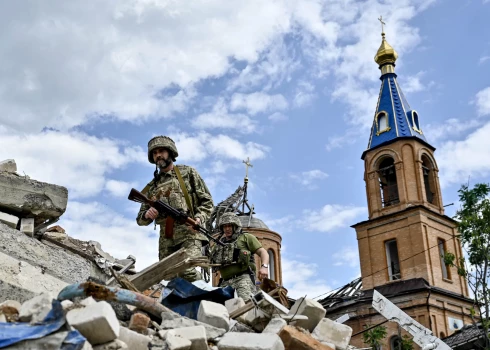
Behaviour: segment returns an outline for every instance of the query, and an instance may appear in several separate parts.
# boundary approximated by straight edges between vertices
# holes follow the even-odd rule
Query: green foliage
[[[386,337],[387,333],[387,331],[386,327],[380,325],[363,333],[362,334],[364,343],[368,345],[374,349],[380,349],[382,340]],[[366,325],[365,327],[366,329],[372,326]]]
[[[413,350],[414,346],[414,344],[413,340],[410,336],[406,335],[405,334],[402,338],[401,343],[401,350]]]

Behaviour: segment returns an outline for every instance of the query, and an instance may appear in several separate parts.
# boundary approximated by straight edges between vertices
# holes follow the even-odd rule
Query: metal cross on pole
[[[387,23],[383,22],[382,17],[381,15],[378,19],[380,22],[382,26],[382,34],[384,34],[384,25],[387,25],[385,24]]]
[[[241,161],[246,165],[246,177],[244,178],[248,179],[248,169],[249,167],[253,167],[253,166],[250,162],[250,160],[248,156],[246,162],[245,160]]]

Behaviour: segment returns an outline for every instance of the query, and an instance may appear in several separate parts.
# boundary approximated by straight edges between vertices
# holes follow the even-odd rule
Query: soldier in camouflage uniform
[[[260,255],[261,265],[258,277],[261,279],[268,277],[268,271],[269,255],[254,235],[242,231],[242,226],[238,216],[234,213],[224,213],[219,220],[219,228],[223,236],[220,241],[224,243],[225,247],[216,245],[211,249],[210,258],[213,263],[222,264],[218,269],[221,276],[219,287],[231,286],[235,289],[239,297],[246,301],[250,298],[251,294],[256,294],[255,280],[256,270],[254,254]]]
[[[190,166],[180,165],[173,165],[179,153],[173,140],[166,136],[158,136],[151,139],[148,144],[148,158],[149,162],[157,165],[154,174],[154,178],[147,186],[147,196],[152,200],[161,200],[177,209],[182,209],[194,218],[197,223],[205,223],[213,209],[213,202],[212,197],[205,183],[196,170]],[[197,257],[202,256],[202,246],[208,244],[207,238],[187,225],[175,223],[172,218],[159,214],[155,208],[142,204],[136,219],[139,226],[150,225],[155,219],[155,225],[160,224],[159,251],[159,259],[161,260],[183,247],[187,250],[190,256]],[[178,275],[191,282],[202,279],[201,273],[193,267]],[[179,173],[183,183],[179,180]]]

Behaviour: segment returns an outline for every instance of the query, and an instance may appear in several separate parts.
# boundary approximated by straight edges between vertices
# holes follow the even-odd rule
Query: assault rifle
[[[196,221],[190,217],[182,210],[178,210],[160,200],[152,201],[142,193],[136,189],[132,188],[128,197],[128,199],[135,202],[142,203],[146,204],[156,209],[159,214],[165,214],[173,218],[177,223],[182,224],[186,224],[190,226],[194,229],[198,231],[219,245],[224,246],[224,244],[218,240],[211,236],[211,235],[207,229],[196,223]]]

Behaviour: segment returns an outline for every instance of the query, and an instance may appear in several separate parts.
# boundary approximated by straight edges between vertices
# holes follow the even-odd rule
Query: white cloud
[[[241,160],[248,158],[252,159],[261,159],[265,157],[270,150],[270,148],[266,146],[252,142],[241,143],[241,142],[224,134],[213,135],[203,132],[196,135],[191,135],[187,133],[176,133],[169,135],[177,144],[179,151],[179,160],[188,161],[194,161],[198,162],[208,157]]]
[[[221,76],[231,68],[230,58],[247,62],[255,62],[263,50],[291,29],[293,8],[287,1],[267,2],[256,0],[235,3],[216,0],[192,3],[127,0],[112,4],[98,1],[96,6],[87,6],[82,0],[56,1],[33,7],[28,11],[19,3],[4,3],[0,6],[1,40],[4,44],[0,50],[2,60],[0,88],[3,92],[0,98],[1,122],[11,128],[38,131],[45,126],[68,128],[104,114],[112,117],[136,122],[169,116],[186,110],[195,96],[193,84],[203,79]],[[177,88],[177,92],[169,93],[162,89],[169,87]]]
[[[277,122],[284,121],[288,120],[288,117],[285,115],[279,112],[276,112],[274,113],[268,117],[268,119],[274,122]]]
[[[295,107],[303,107],[308,105],[312,103],[312,102],[316,96],[316,92],[314,94],[315,86],[309,82],[305,81],[300,81],[296,89],[296,93],[295,94],[293,103]]]
[[[158,226],[156,231],[153,230],[153,225],[142,227],[138,226],[135,220],[126,217],[106,206],[98,202],[83,203],[74,201],[69,201],[66,213],[60,219],[59,224],[65,229],[67,234],[74,238],[87,241],[94,240],[101,243],[102,249],[116,258],[121,259],[125,259],[129,254],[133,255],[137,258],[136,269],[141,270],[155,262],[158,261]],[[135,219],[139,209],[139,204],[134,203],[134,217]],[[154,233],[156,236],[149,237]]]
[[[248,94],[236,93],[232,95],[230,103],[230,109],[234,111],[237,110],[245,110],[252,115],[257,115],[255,114],[261,113],[280,110],[284,110],[288,108],[288,103],[285,98],[281,94],[277,94],[271,95],[261,92],[255,92]]]
[[[364,214],[365,216],[367,213],[366,207],[358,207],[326,204],[320,211],[304,211],[304,216],[300,221],[300,223],[306,230],[311,231],[328,232],[340,228],[344,228],[353,223],[353,220]]]
[[[307,295],[308,298],[313,298],[329,291],[332,289],[325,281],[317,276],[320,268],[317,264],[304,262],[296,260],[291,260],[287,257],[283,255],[282,262],[283,280],[283,284],[288,290],[288,296],[296,299]]]
[[[105,138],[99,138],[81,133],[66,133],[49,131],[38,134],[15,135],[0,133],[0,159],[15,158],[20,173],[24,172],[32,178],[41,181],[61,185],[68,188],[70,198],[88,197],[96,194],[103,190],[106,185],[106,178],[111,171],[122,169],[130,163],[135,162],[146,164],[147,154],[139,147],[127,145],[122,141]]]
[[[193,127],[204,130],[209,129],[236,129],[244,133],[250,133],[256,130],[257,123],[248,116],[244,114],[230,114],[223,100],[221,98],[213,107],[211,112],[198,115],[191,123]]]
[[[451,118],[442,123],[439,123],[435,125],[428,124],[424,129],[424,131],[427,140],[428,140],[433,144],[441,140],[447,139],[459,135],[468,130],[473,129],[483,124],[480,120],[472,119],[468,121],[463,121],[459,119],[455,118]]]
[[[320,170],[316,169],[308,171],[305,171],[300,174],[294,174],[289,176],[294,180],[298,182],[302,185],[309,188],[315,188],[315,187],[313,183],[318,180],[322,180],[327,178],[328,174]]]
[[[466,183],[469,176],[476,178],[490,175],[490,159],[487,154],[490,154],[490,138],[487,136],[490,135],[490,123],[487,123],[477,130],[468,135],[465,140],[459,141],[449,141],[443,144],[437,151],[437,158],[440,171],[441,185],[443,187],[453,183]]]
[[[426,72],[423,71],[419,72],[415,75],[407,76],[403,84],[403,91],[407,93],[411,93],[423,91],[434,84],[434,82],[430,82],[428,85],[424,85],[421,81],[421,79],[425,73]]]
[[[490,60],[490,56],[482,56],[479,60],[479,64],[482,64],[489,60]],[[490,0],[487,0],[489,1],[490,1]]]
[[[105,189],[112,195],[116,197],[127,197],[131,189],[137,187],[137,184],[133,182],[129,182],[121,181],[111,179],[106,182]]]
[[[334,266],[344,266],[355,267],[359,266],[359,255],[357,247],[344,247],[338,252],[333,254],[334,264]]]
[[[483,116],[490,115],[490,87],[488,87],[476,93],[476,102],[477,112],[479,116]]]

